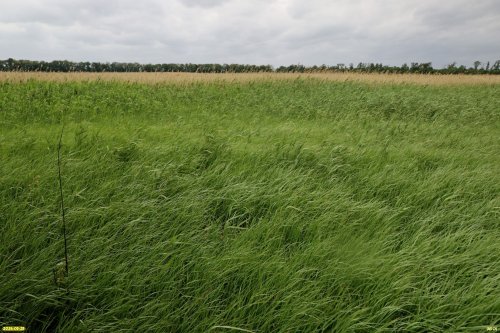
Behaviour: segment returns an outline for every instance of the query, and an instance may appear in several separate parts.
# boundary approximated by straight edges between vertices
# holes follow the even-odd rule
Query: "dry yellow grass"
[[[354,81],[374,83],[403,83],[429,85],[463,85],[500,84],[500,75],[433,75],[411,74],[377,74],[343,73],[247,73],[239,74],[231,73],[221,74],[181,73],[56,73],[34,72],[0,72],[0,81],[23,82],[33,79],[37,80],[62,82],[71,81],[112,81],[135,82],[151,84],[165,83],[174,84],[179,84],[195,82],[211,82],[215,81],[236,82],[249,82],[267,80],[291,80],[299,78],[311,78],[328,81]]]

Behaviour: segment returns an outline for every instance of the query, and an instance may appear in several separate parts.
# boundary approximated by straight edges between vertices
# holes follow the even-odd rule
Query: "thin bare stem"
[[[58,171],[59,183],[60,195],[61,209],[63,229],[64,246],[65,262],[65,271],[67,276],[69,271],[68,262],[67,238],[66,231],[65,208],[64,204],[63,191],[63,187],[61,173],[61,156],[62,138],[64,130],[64,122],[63,124],[59,138],[58,149]]]

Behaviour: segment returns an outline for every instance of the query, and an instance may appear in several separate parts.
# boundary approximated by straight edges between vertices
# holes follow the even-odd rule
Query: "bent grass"
[[[465,331],[498,325],[500,318],[499,170],[500,85],[429,86],[414,84],[372,84],[306,79],[256,81],[252,83],[203,81],[182,85],[94,81],[76,82],[0,82],[0,325],[26,325],[31,332],[131,332],[140,331],[163,332],[249,331],[256,332],[422,332]],[[62,251],[56,155],[61,111],[66,112],[62,162],[71,274],[66,280],[70,294],[54,285],[51,269]]]

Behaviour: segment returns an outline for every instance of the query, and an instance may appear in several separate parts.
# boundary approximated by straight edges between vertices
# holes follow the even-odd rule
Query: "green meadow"
[[[300,79],[246,82],[209,82],[145,84],[118,82],[0,82],[0,326],[23,325],[31,332],[480,332],[500,323],[500,84],[442,86],[386,83],[334,82]],[[69,261],[67,276],[59,270],[65,261],[58,176],[58,142],[63,124],[61,167]]]

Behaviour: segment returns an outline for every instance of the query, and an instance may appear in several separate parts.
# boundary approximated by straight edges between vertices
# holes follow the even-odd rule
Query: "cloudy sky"
[[[63,60],[82,61],[160,63],[234,63],[284,65],[297,64],[312,65],[367,62],[379,62],[392,65],[400,65],[405,62],[432,62],[436,68],[454,62],[471,66],[474,60],[493,61],[500,59],[500,0],[250,0],[2,0],[0,4],[0,59]]]

